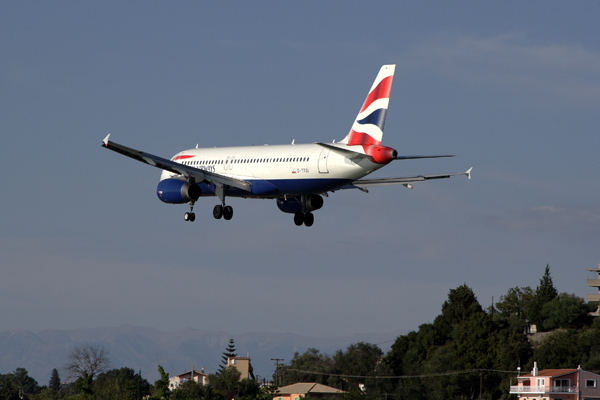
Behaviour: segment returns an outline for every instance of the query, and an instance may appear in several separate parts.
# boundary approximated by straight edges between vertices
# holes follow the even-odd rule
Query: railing
[[[578,389],[576,386],[547,387],[543,386],[510,386],[510,394],[529,393],[577,393]]]
[[[547,389],[543,386],[510,386],[510,392],[511,394],[524,393],[545,393]]]

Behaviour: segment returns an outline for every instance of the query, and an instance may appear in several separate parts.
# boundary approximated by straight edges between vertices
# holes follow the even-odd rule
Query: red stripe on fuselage
[[[182,159],[187,159],[195,157],[194,155],[182,155],[174,157],[172,161],[174,161]]]

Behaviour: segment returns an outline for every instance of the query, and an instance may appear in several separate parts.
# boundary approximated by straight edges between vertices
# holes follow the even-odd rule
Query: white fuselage
[[[363,177],[385,165],[376,163],[364,157],[351,157],[317,144],[300,144],[296,145],[275,145],[209,148],[196,148],[183,151],[174,156],[172,160],[188,166],[247,181],[266,181],[278,188],[278,195],[265,197],[278,197],[283,195],[324,192],[337,189],[346,184]],[[177,178],[177,174],[167,171],[163,171],[160,179]],[[365,154],[361,146],[350,146],[342,145],[344,149],[352,148],[352,150]],[[242,193],[242,197],[248,197]]]

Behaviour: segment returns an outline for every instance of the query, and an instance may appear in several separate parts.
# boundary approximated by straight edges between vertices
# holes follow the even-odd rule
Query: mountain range
[[[71,330],[61,330],[49,329],[35,333],[24,330],[7,330],[0,333],[0,374],[9,373],[20,367],[27,369],[30,376],[37,380],[40,385],[48,384],[52,368],[57,368],[61,374],[67,355],[79,344],[91,344],[104,347],[108,352],[111,363],[114,368],[128,367],[141,372],[142,376],[152,383],[159,378],[157,367],[159,363],[171,376],[188,371],[193,367],[197,370],[204,368],[206,373],[215,373],[222,361],[222,355],[229,342],[230,338],[234,338],[237,356],[250,356],[256,377],[271,379],[275,369],[274,359],[284,359],[283,363],[289,363],[295,352],[301,353],[310,348],[316,348],[323,354],[333,354],[338,350],[343,350],[352,343],[363,342],[377,344],[384,352],[388,350],[396,337],[407,332],[356,334],[340,337],[316,337],[304,336],[291,333],[254,333],[232,334],[225,332],[215,332],[188,328],[173,332],[165,332],[154,328],[123,325],[118,327],[82,328]]]

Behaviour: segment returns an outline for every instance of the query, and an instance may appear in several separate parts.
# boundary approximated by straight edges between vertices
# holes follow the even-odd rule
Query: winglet
[[[469,178],[467,179],[471,179],[471,172],[473,167],[469,168],[465,173],[465,175]]]
[[[108,147],[108,143],[110,135],[110,133],[104,138],[103,143],[105,147]]]

